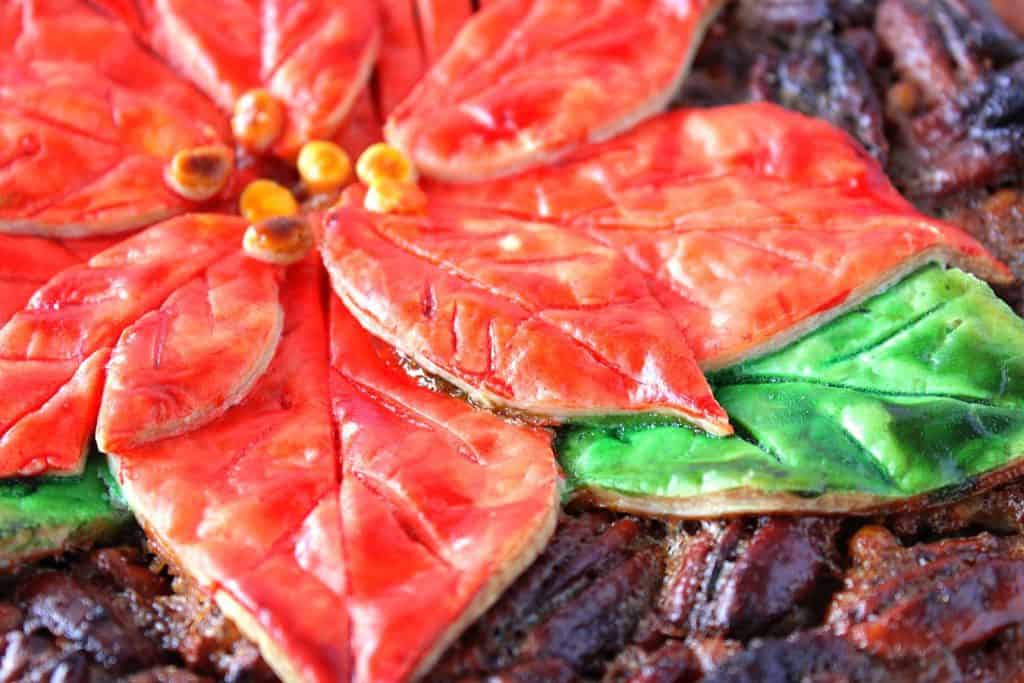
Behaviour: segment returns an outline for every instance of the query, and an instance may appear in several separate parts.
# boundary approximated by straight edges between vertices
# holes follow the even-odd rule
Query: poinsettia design
[[[783,345],[930,260],[958,264],[994,282],[1009,282],[1010,272],[972,239],[949,224],[927,218],[898,195],[881,170],[846,134],[828,124],[765,103],[701,110],[678,110],[658,117],[613,140],[585,148],[556,166],[543,167],[503,180],[473,184],[429,184],[429,192],[439,205],[487,210],[555,225],[560,232],[620,252],[646,280],[655,297],[678,323],[700,366],[706,369],[719,368]],[[464,251],[451,256],[466,259],[478,248],[475,240],[459,245]],[[526,244],[514,253],[523,260],[541,251]]]
[[[60,271],[81,263],[105,248],[113,245],[113,238],[105,238],[62,240],[0,234],[0,325],[7,322],[29,299],[33,293]]]
[[[170,220],[123,241],[83,263],[61,272],[35,293],[23,309],[14,314],[0,330],[0,382],[8,399],[3,406],[0,441],[0,471],[4,476],[78,472],[84,462],[85,453],[95,427],[107,361],[122,332],[162,302],[219,259],[238,251],[244,224],[240,219],[226,216],[192,215]],[[168,416],[154,410],[146,422],[162,422]],[[153,365],[159,365],[161,349],[157,348]]]
[[[762,492],[819,493],[834,485],[807,461],[787,422],[773,431],[751,416],[763,403],[756,394],[795,372],[824,435],[847,425],[823,396],[828,390],[864,394],[863,414],[878,412],[879,399],[848,376],[849,365],[809,358],[802,347],[733,367],[707,381],[704,372],[781,347],[930,261],[951,261],[997,281],[1006,269],[954,228],[918,214],[890,187],[881,171],[842,132],[768,105],[654,115],[664,107],[719,3],[705,0],[631,0],[623,3],[496,0],[471,17],[470,2],[216,2],[17,0],[0,9],[0,33],[15,46],[13,65],[0,67],[0,476],[55,475],[65,479],[37,480],[39,500],[101,495],[94,461],[86,461],[92,436],[106,454],[126,501],[158,548],[257,641],[276,672],[287,681],[405,681],[421,673],[546,544],[558,512],[559,474],[551,430],[507,418],[426,387],[408,372],[409,359],[445,377],[479,402],[523,412],[561,429],[559,443],[574,482],[595,492],[604,484],[572,454],[595,451],[607,438],[643,440],[623,414],[670,422],[672,453],[697,453],[698,476],[744,492],[750,511],[771,508]],[[342,142],[354,154],[387,133],[428,175],[421,184],[428,206],[415,216],[369,212],[357,186],[325,212],[318,252],[290,266],[254,261],[241,249],[246,222],[227,213],[246,180],[260,173],[251,148],[224,166],[234,174],[198,200],[163,182],[181,151],[217,144],[225,157],[197,156],[181,163],[198,174],[232,153],[233,113],[247,97],[268,97],[283,108],[284,127],[263,154],[290,161],[313,136]],[[989,375],[969,390],[954,361],[941,367],[942,345],[934,345],[937,371],[926,376],[941,386],[926,395],[960,404],[970,426],[952,471],[916,462],[903,444],[887,444],[889,475],[902,497],[1013,464],[1019,453],[1012,400],[994,412],[975,407],[1003,397]],[[1017,333],[987,293],[965,284],[961,303],[906,326],[926,338],[956,322],[960,335],[987,328]],[[111,503],[52,521],[64,534],[87,534],[113,527],[125,516]],[[679,470],[652,473],[645,451],[610,451],[641,471],[641,485]],[[15,517],[31,515],[34,498],[13,486],[0,494]],[[0,526],[0,560],[41,552],[41,545],[6,554],[13,543]],[[1016,337],[1001,340],[986,362],[999,368]],[[867,461],[846,460],[842,484],[867,471]],[[915,398],[886,403],[913,424]],[[714,438],[679,421],[732,437]],[[146,228],[122,239],[103,234]]]
[[[720,434],[729,432],[724,412],[717,406],[678,326],[651,294],[645,279],[617,252],[544,224],[498,218],[489,220],[476,211],[435,213],[425,218],[378,215],[356,209],[332,212],[325,221],[322,252],[337,293],[366,327],[389,341],[430,370],[454,381],[481,402],[559,419],[598,413],[661,411],[682,416]],[[622,344],[623,333],[631,338],[631,344]]]

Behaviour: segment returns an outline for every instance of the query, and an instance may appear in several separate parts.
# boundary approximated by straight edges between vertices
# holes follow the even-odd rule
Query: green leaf
[[[0,481],[0,569],[6,569],[28,559],[56,554],[71,548],[83,547],[115,533],[131,519],[130,512],[118,499],[105,457],[95,453],[80,476],[59,478],[37,478]]]
[[[564,428],[558,441],[560,458],[572,484],[624,509],[673,513],[797,509],[844,510],[862,508],[959,485],[1006,466],[1024,455],[1024,323],[980,281],[961,271],[930,266],[780,351],[718,372],[710,378],[717,398],[730,414],[737,436],[722,439],[644,418],[606,419]]]

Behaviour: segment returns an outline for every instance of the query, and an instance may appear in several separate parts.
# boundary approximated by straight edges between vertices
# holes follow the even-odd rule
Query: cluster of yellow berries
[[[308,223],[299,216],[298,202],[287,188],[271,180],[261,179],[250,182],[241,194],[239,205],[242,215],[250,224],[244,239],[244,246],[248,254],[265,261],[280,264],[292,263],[302,258],[312,243]],[[426,208],[427,198],[416,184],[415,170],[409,159],[396,149],[384,143],[377,143],[367,148],[360,156],[356,165],[356,177],[367,186],[364,205],[367,210],[384,213],[420,213]],[[347,154],[335,143],[324,141],[310,141],[302,147],[297,158],[297,169],[305,189],[312,194],[331,194],[342,188],[350,179],[351,163]]]
[[[239,197],[239,211],[250,224],[244,239],[245,250],[253,256],[272,263],[292,263],[302,258],[313,242],[308,222],[299,216],[300,204],[288,188],[268,178],[250,181]],[[416,172],[410,160],[396,148],[384,143],[376,143],[360,154],[354,173],[367,187],[363,206],[368,210],[383,213],[422,213],[428,200],[416,183]],[[231,176],[234,166],[234,153],[225,145],[210,145],[179,151],[168,165],[165,175],[168,185],[181,196],[194,201],[207,201],[221,193]],[[237,102],[231,120],[232,133],[240,147],[255,154],[266,153],[284,133],[286,112],[280,101],[264,89],[246,92]],[[303,144],[295,160],[304,193],[311,197],[329,197],[349,183],[352,175],[352,161],[341,147],[331,141],[315,140]]]

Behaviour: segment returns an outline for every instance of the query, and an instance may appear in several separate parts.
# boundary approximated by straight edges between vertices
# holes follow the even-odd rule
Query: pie
[[[11,575],[0,592],[0,680],[263,681],[465,681],[1014,680],[1022,674],[1024,405],[1024,322],[1021,311],[1024,150],[1024,40],[982,0],[836,2],[720,0],[264,1],[14,0],[1,9],[0,129],[0,565]]]

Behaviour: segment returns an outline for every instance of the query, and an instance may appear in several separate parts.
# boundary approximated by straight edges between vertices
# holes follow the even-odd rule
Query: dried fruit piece
[[[379,180],[368,188],[364,201],[364,207],[369,211],[379,213],[418,214],[424,213],[428,204],[428,197],[418,186],[412,183],[404,183],[385,180]]]
[[[825,119],[851,133],[871,155],[884,164],[888,158],[889,146],[885,134],[882,107],[867,69],[853,47],[827,33],[822,32],[796,44],[783,55],[761,54],[752,70],[751,94],[753,98],[774,101],[794,110]]]
[[[311,229],[307,220],[299,215],[271,218],[249,226],[244,234],[243,245],[246,253],[251,257],[271,264],[288,265],[302,260],[313,245],[313,239]]]
[[[757,641],[749,648],[727,659],[701,679],[707,683],[759,683],[763,681],[813,681],[820,680],[865,683],[935,683],[959,680],[959,673],[954,662],[945,657],[932,655],[924,665],[919,657],[907,667],[861,651],[847,640],[831,634],[812,631],[798,634],[786,640],[772,639]]]
[[[233,155],[230,149],[223,145],[208,145],[181,150],[175,154],[167,166],[164,177],[169,187],[181,196],[191,201],[201,202],[211,199],[219,194],[225,187],[233,169]]]
[[[266,179],[258,179],[249,183],[243,191],[239,199],[239,207],[241,215],[250,223],[257,223],[271,218],[292,216],[298,213],[298,204],[291,192],[283,186],[273,181]]]
[[[1024,56],[1024,42],[1003,24],[987,2],[948,0],[881,0],[875,18],[876,31],[882,43],[892,53],[895,68],[903,77],[916,85],[931,104],[938,104],[954,97],[965,86],[978,80],[987,71],[1004,67]]]
[[[974,187],[988,186],[1015,181],[1024,166],[1024,98],[1019,95],[1024,89],[1024,58],[1005,69],[988,72],[969,84],[953,98],[913,121],[912,127],[919,157],[913,160],[914,167],[909,173],[907,184],[910,193],[927,197],[939,197]]]
[[[612,520],[610,515],[594,510],[575,516],[563,515],[554,535],[540,556],[502,596],[499,601],[469,628],[445,655],[427,679],[439,681],[464,680],[476,675],[483,680],[489,674],[499,672],[523,660],[522,649],[530,632],[542,626],[549,617],[560,612],[559,620],[565,623],[575,611],[569,602],[582,595],[585,602],[601,598],[597,579],[621,566],[638,552],[650,547],[643,521],[629,519]],[[611,614],[613,620],[634,620],[637,612],[635,604]],[[592,621],[593,630],[602,629],[599,621]]]
[[[284,130],[286,113],[281,102],[265,89],[254,89],[245,93],[236,101],[231,121],[232,131],[236,141],[244,148],[252,152],[261,153],[267,150],[280,136]]]
[[[823,609],[829,581],[838,573],[839,554],[836,540],[840,527],[838,520],[819,518],[762,518],[753,521],[703,522],[697,531],[678,529],[669,543],[668,573],[658,605],[660,630],[676,637],[721,635],[744,640],[770,632],[777,635],[802,627],[815,625],[815,607]]]
[[[829,628],[864,649],[888,657],[910,656],[927,651],[952,652],[983,642],[1003,628],[1020,622],[1024,595],[1024,547],[1019,536],[1000,538],[984,533],[974,537],[951,539],[904,548],[890,532],[882,527],[870,526],[861,529],[850,541],[851,568],[846,577],[844,590],[834,597],[827,620]]]

